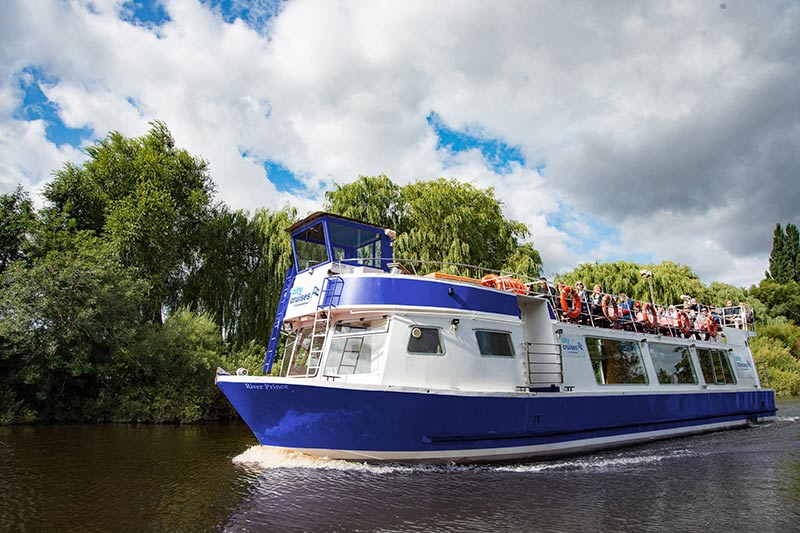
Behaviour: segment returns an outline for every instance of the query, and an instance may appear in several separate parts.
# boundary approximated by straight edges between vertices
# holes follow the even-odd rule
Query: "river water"
[[[490,466],[378,466],[321,460],[260,448],[245,426],[239,423],[184,426],[121,425],[112,424],[0,427],[0,531],[489,531],[764,531],[769,532],[800,531],[800,399],[780,401],[777,421],[742,429],[659,442],[608,452],[547,462]]]

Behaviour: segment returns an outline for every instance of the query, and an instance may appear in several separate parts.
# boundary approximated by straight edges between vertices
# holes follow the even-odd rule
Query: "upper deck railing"
[[[392,272],[477,284],[514,293],[542,297],[549,301],[556,321],[599,327],[628,330],[636,332],[709,339],[718,339],[719,329],[723,326],[755,332],[753,310],[745,306],[718,307],[686,300],[676,305],[664,305],[602,292],[598,298],[594,293],[587,291],[580,292],[569,286],[548,280],[474,265],[437,261],[410,259],[393,259],[388,265]],[[353,266],[369,266],[379,261],[386,265],[387,258],[358,258],[337,261],[332,264],[332,272],[343,273],[342,265]]]

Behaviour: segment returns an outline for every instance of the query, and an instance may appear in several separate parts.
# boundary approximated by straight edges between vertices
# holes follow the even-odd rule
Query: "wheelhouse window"
[[[677,346],[665,344],[653,343],[649,343],[648,345],[658,381],[661,384],[697,384],[697,377],[692,362],[689,349],[685,346]]]
[[[321,222],[306,229],[301,233],[294,237],[294,244],[296,253],[297,265],[298,270],[302,271],[312,267],[317,264],[329,261],[327,250],[324,230]]]
[[[648,384],[647,375],[644,368],[639,342],[623,341],[601,338],[586,337],[586,342],[595,376],[598,384]]]
[[[698,348],[697,352],[704,378],[707,384],[735,384],[736,380],[728,356],[728,352],[723,350]]]
[[[329,220],[328,229],[333,247],[336,260],[343,260],[350,264],[368,266],[380,268],[381,264],[383,234],[374,230],[339,221]]]
[[[475,333],[479,349],[481,356],[513,357],[515,356],[511,335],[509,332],[484,330],[476,330]]]
[[[409,340],[407,348],[408,352],[413,354],[442,355],[444,351],[441,340],[439,328],[434,327],[412,326],[410,329]]]

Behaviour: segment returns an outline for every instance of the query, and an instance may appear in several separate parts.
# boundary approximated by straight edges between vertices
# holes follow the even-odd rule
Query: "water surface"
[[[575,458],[536,463],[483,466],[436,466],[370,465],[318,459],[259,447],[245,426],[239,423],[184,426],[121,425],[68,425],[0,428],[0,531],[495,531],[798,531],[800,527],[800,400],[779,402],[779,419],[769,424],[661,442]]]

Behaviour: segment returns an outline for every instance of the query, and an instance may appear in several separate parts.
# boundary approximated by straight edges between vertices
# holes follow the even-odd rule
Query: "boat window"
[[[409,340],[407,349],[409,353],[418,354],[442,355],[444,352],[440,336],[440,330],[434,327],[412,326],[410,330]]]
[[[287,375],[305,375],[307,371],[309,362],[309,355],[311,343],[311,327],[306,327],[290,333],[286,340],[284,351],[284,361],[290,362],[290,366],[287,370]]]
[[[370,373],[374,370],[373,366],[385,345],[386,333],[368,334],[359,333],[350,335],[341,335],[332,339],[330,346],[329,353],[325,367],[325,374],[332,375],[361,374]]]
[[[661,384],[695,384],[698,382],[692,363],[689,349],[685,346],[678,346],[666,344],[650,343],[648,345],[658,381]]]
[[[493,356],[512,357],[515,355],[511,336],[510,332],[479,330],[475,331],[480,353],[484,356]]]
[[[712,349],[698,348],[697,352],[700,362],[703,375],[707,384],[735,384],[736,380],[731,367],[727,351]]]
[[[386,331],[388,326],[388,318],[380,318],[378,319],[365,319],[354,321],[342,321],[337,323],[334,330],[336,335],[354,333],[364,333]]]
[[[305,270],[317,264],[327,262],[328,257],[323,226],[319,223],[307,229],[294,237],[294,241],[297,258],[297,266],[298,270]]]
[[[598,384],[648,384],[647,376],[643,365],[640,347],[638,342],[586,337],[587,346],[595,376]]]

